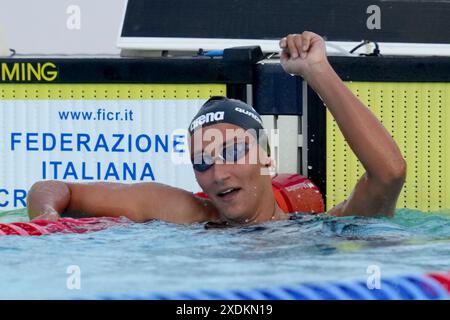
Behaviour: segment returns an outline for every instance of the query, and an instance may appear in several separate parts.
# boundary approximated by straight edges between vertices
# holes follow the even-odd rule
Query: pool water
[[[6,236],[0,237],[0,299],[47,299],[94,298],[112,294],[141,294],[149,292],[171,292],[210,289],[214,290],[260,288],[298,283],[355,280],[365,280],[369,276],[367,268],[374,265],[378,267],[382,277],[450,270],[450,212],[428,213],[406,209],[398,209],[394,218],[382,218],[310,216],[295,220],[271,222],[255,226],[223,229],[205,229],[203,224],[180,225],[156,221],[139,224],[129,222],[101,231],[83,234],[57,234],[34,237]],[[0,213],[0,222],[28,221],[25,209]],[[67,273],[68,267],[74,265],[80,268],[80,289],[68,289],[67,282],[72,275]]]

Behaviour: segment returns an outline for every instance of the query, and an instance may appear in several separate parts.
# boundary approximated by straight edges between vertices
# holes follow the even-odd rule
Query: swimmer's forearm
[[[305,75],[305,79],[321,98],[333,116],[349,145],[363,165],[366,170],[369,177],[384,182],[390,183],[397,180],[403,180],[406,169],[406,164],[399,150],[397,145],[389,133],[372,113],[347,87],[342,81],[327,61],[317,65],[315,69],[311,71],[309,75]]]
[[[70,189],[64,182],[58,181],[39,181],[34,184],[28,192],[27,201],[27,209],[30,219],[47,214],[52,214],[56,213],[60,216],[68,206],[70,202]]]

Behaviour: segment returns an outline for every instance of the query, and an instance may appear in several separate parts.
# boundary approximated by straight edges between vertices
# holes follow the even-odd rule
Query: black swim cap
[[[261,117],[253,107],[239,100],[229,98],[221,96],[213,96],[204,103],[190,124],[188,130],[191,135],[193,134],[195,130],[220,123],[228,123],[233,124],[242,128],[245,130],[254,129],[249,132],[255,132],[258,142],[267,152],[270,156],[270,150],[266,133],[265,133]]]
[[[220,96],[214,96],[204,103],[190,124],[189,129],[189,133],[192,134],[196,129],[220,123],[228,123],[236,125],[246,130],[251,129],[258,131],[263,129],[262,120],[259,114],[255,111],[253,107],[241,101]]]

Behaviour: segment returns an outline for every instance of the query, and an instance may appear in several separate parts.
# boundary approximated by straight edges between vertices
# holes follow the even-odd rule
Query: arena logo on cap
[[[237,108],[236,106],[235,111],[242,113],[251,117],[255,120],[262,125],[262,121],[261,120],[256,114],[251,112],[238,107]]]
[[[200,116],[194,120],[193,121],[190,126],[190,131],[194,131],[197,127],[211,122],[222,121],[224,118],[225,112],[223,111],[220,111],[216,112],[211,112]]]

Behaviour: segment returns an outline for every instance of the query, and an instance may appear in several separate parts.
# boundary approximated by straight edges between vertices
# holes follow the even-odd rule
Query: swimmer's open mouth
[[[229,188],[217,193],[217,197],[218,196],[222,198],[225,198],[230,197],[238,192],[242,188]]]

